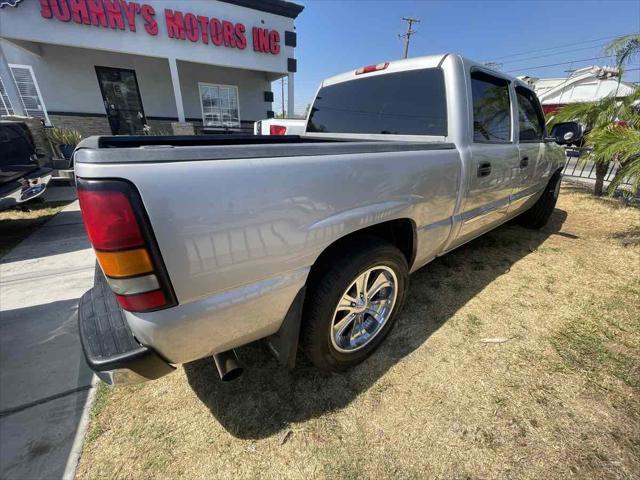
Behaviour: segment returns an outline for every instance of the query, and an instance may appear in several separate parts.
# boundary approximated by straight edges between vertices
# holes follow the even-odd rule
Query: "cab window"
[[[483,143],[509,143],[511,139],[511,113],[508,81],[479,71],[472,71],[471,76],[473,111],[473,122],[474,142]]]
[[[430,68],[369,76],[364,75],[355,79],[320,88],[311,110],[307,127],[307,132],[374,134],[414,135],[447,136],[447,113],[445,84],[443,71],[439,68]]]
[[[516,92],[519,115],[519,142],[541,142],[544,136],[544,129],[545,123],[543,114],[534,93],[527,89],[522,87],[516,87]]]

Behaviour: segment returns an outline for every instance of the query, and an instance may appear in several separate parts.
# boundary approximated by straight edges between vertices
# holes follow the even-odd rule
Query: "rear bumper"
[[[136,383],[159,378],[174,371],[176,369],[148,347],[140,344],[133,335],[125,320],[124,313],[117,302],[114,295],[109,288],[99,267],[96,265],[95,286],[83,295],[80,301],[78,316],[81,344],[88,364],[98,377],[109,384]]]
[[[45,192],[46,187],[52,176],[52,170],[48,168],[40,168],[34,171],[21,178],[0,187],[0,209],[10,208],[19,204],[33,199],[41,195]]]

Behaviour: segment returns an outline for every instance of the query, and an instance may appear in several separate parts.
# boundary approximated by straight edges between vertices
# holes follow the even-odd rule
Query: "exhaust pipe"
[[[243,369],[234,350],[227,350],[227,351],[212,355],[221,380],[225,382],[234,380],[242,375]]]

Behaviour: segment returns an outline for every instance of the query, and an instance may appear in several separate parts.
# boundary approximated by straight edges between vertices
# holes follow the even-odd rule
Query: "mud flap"
[[[288,311],[278,332],[266,338],[266,344],[277,360],[280,365],[289,369],[293,369],[295,365],[302,315],[306,287],[302,287],[295,297]]]

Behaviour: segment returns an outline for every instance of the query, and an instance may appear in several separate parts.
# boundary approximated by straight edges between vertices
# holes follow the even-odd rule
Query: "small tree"
[[[576,121],[582,124],[588,132],[585,138],[585,144],[593,149],[585,160],[595,161],[596,179],[593,193],[599,196],[603,194],[605,177],[611,160],[617,160],[621,166],[610,186],[610,193],[614,192],[616,187],[627,177],[635,181],[635,187],[637,191],[640,168],[640,159],[638,142],[640,123],[638,108],[640,101],[640,89],[636,89],[632,95],[617,99],[617,87],[614,94],[597,101],[571,104],[564,106],[550,121],[554,123],[564,121]],[[605,52],[616,56],[619,73],[618,87],[621,80],[624,65],[640,54],[640,35],[628,35],[614,40],[605,48]]]

